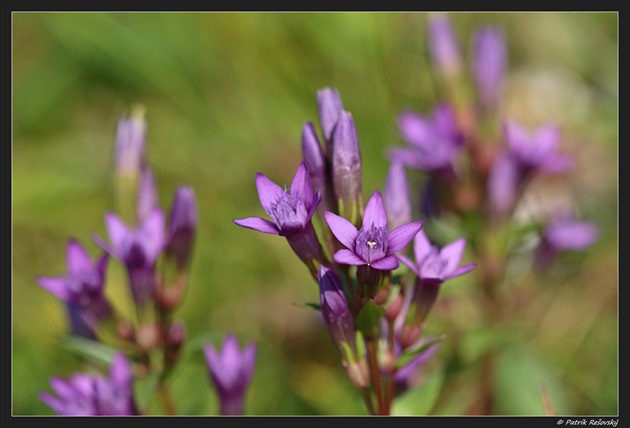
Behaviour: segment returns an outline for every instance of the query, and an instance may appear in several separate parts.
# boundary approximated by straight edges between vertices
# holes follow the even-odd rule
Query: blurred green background
[[[317,122],[316,91],[326,86],[338,87],[346,109],[355,117],[363,158],[364,196],[383,185],[388,166],[383,155],[387,146],[402,144],[394,122],[399,111],[408,108],[427,114],[439,99],[427,54],[425,13],[13,13],[13,414],[53,414],[37,397],[38,391],[49,390],[49,376],[66,376],[81,367],[79,359],[58,344],[67,327],[63,304],[36,284],[35,276],[64,274],[66,239],[76,236],[94,256],[99,250],[90,238],[95,231],[105,237],[103,213],[113,207],[112,156],[116,120],[138,102],[147,108],[148,156],[157,181],[162,206],[168,208],[177,185],[191,184],[198,198],[200,218],[189,292],[176,316],[186,322],[190,342],[183,362],[170,381],[180,414],[216,414],[218,408],[200,349],[201,342],[233,331],[243,343],[254,339],[259,346],[256,373],[246,401],[248,415],[364,415],[363,403],[346,378],[337,353],[315,313],[299,304],[318,301],[318,288],[284,239],[236,227],[231,219],[262,214],[253,178],[258,170],[279,183],[289,183],[300,160],[300,132],[305,121]],[[458,364],[454,363],[448,338],[426,372],[427,382],[400,404],[403,414],[463,414],[476,394],[474,375],[479,350],[501,335],[511,345],[501,354],[495,388],[498,398],[496,413],[514,415],[544,414],[538,389],[545,384],[558,414],[611,415],[617,414],[617,14],[611,13],[459,13],[450,15],[467,59],[472,30],[480,24],[495,24],[505,29],[509,46],[509,70],[503,114],[534,121],[559,122],[564,132],[563,150],[576,156],[576,170],[558,187],[576,202],[583,218],[599,222],[603,235],[591,249],[570,259],[571,264],[544,282],[527,284],[525,308],[513,316],[510,331],[495,332],[483,327],[473,299],[472,279],[464,277],[445,287],[429,327],[436,333],[458,331]],[[121,308],[128,304],[118,263],[111,262],[107,293]],[[442,389],[446,376],[456,379]]]

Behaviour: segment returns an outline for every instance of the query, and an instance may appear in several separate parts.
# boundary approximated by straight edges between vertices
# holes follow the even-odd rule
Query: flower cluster
[[[160,205],[153,173],[146,159],[146,124],[141,113],[119,120],[117,128],[114,177],[117,193],[118,213],[110,211],[104,215],[108,241],[95,234],[94,241],[104,252],[94,260],[78,239],[70,239],[66,245],[67,273],[61,276],[37,277],[39,285],[65,302],[70,321],[72,335],[82,338],[78,343],[89,346],[84,340],[96,341],[117,351],[111,364],[110,378],[88,373],[76,373],[67,381],[53,377],[51,384],[57,396],[44,391],[40,398],[57,413],[63,415],[130,415],[143,414],[132,394],[134,378],[158,373],[160,381],[157,389],[163,397],[166,413],[175,415],[175,407],[165,388],[166,378],[180,360],[182,348],[187,338],[184,321],[174,319],[174,311],[180,307],[186,291],[198,220],[197,202],[194,191],[190,186],[182,185],[176,189],[168,216]],[[242,414],[244,410],[244,397],[253,373],[256,354],[250,346],[243,357],[236,350],[236,338],[230,335],[226,339],[223,355],[217,356],[209,343],[208,366],[224,414]],[[135,319],[125,319],[106,295],[106,271],[110,257],[119,262],[124,268],[136,315]]]
[[[364,205],[361,156],[356,126],[352,114],[345,110],[337,89],[325,88],[317,93],[321,141],[312,122],[304,123],[302,135],[303,159],[287,191],[261,173],[256,174],[256,184],[261,204],[272,221],[256,217],[233,220],[237,225],[262,232],[284,236],[297,256],[308,267],[320,290],[320,312],[334,344],[338,347],[342,362],[353,385],[362,390],[369,411],[373,414],[389,414],[394,397],[410,387],[438,345],[422,335],[426,313],[434,303],[437,289],[442,282],[470,271],[474,264],[456,268],[463,255],[465,240],[461,239],[439,251],[428,244],[428,239],[422,234],[423,220],[414,220],[404,166],[417,162],[439,169],[448,167],[462,139],[456,134],[450,109],[441,110],[430,124],[414,116],[406,117],[417,144],[414,149],[397,151],[385,184],[385,196],[376,188]],[[418,268],[402,255],[415,236]],[[314,220],[324,225],[320,237],[315,233]],[[401,279],[407,270],[415,279],[408,283]],[[409,270],[399,262],[413,265]],[[429,286],[434,290],[432,296],[426,290]]]

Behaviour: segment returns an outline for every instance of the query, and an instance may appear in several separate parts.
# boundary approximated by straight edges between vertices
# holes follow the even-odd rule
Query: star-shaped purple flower
[[[408,223],[400,226],[388,233],[387,228],[387,218],[380,190],[376,190],[371,197],[366,206],[361,229],[357,230],[349,221],[331,212],[325,211],[324,216],[332,232],[346,248],[336,252],[333,258],[337,263],[358,266],[366,265],[378,270],[392,270],[398,267],[399,263],[394,254],[406,246],[421,229],[423,222],[419,221]]]
[[[108,259],[108,254],[103,254],[95,263],[81,244],[76,239],[69,239],[67,246],[67,275],[58,277],[37,277],[38,284],[59,298],[72,305],[72,311],[77,311],[83,321],[91,331],[96,328],[99,320],[109,317],[112,313],[112,309],[103,292],[105,272]]]
[[[232,220],[239,226],[259,231],[264,233],[280,235],[286,238],[294,251],[311,269],[312,274],[316,277],[317,273],[312,260],[323,262],[324,258],[322,250],[311,221],[314,213],[322,197],[320,191],[313,193],[306,165],[302,162],[298,167],[289,190],[284,190],[261,173],[256,173],[256,184],[261,205],[274,222],[258,217],[253,217]]]
[[[135,301],[141,305],[152,299],[154,292],[154,266],[165,245],[166,240],[165,233],[165,223],[163,211],[159,208],[155,208],[137,228],[131,230],[114,212],[108,212],[105,216],[105,222],[111,245],[95,234],[94,238],[95,242],[111,255],[125,264],[129,277],[132,293]]]
[[[403,139],[410,145],[406,147],[394,147],[389,150],[389,157],[391,161],[417,169],[433,171],[451,166],[463,143],[463,136],[458,128],[453,110],[448,104],[441,104],[436,109],[431,117],[424,117],[414,112],[408,111],[401,113],[398,118],[399,128]]]
[[[230,334],[225,337],[221,350],[217,351],[211,343],[205,343],[204,350],[206,361],[211,379],[217,390],[219,397],[222,415],[242,415],[244,410],[244,400],[247,389],[253,376],[256,357],[256,343],[249,343],[241,353],[237,340],[234,335]]]
[[[529,133],[522,125],[515,121],[507,121],[504,125],[504,135],[508,145],[510,154],[513,155],[522,168],[528,170],[532,169],[547,172],[562,172],[571,167],[572,162],[569,156],[557,153],[557,148],[560,141],[560,130],[553,124],[544,125]]]
[[[125,416],[138,414],[133,396],[133,374],[126,356],[120,352],[115,355],[111,365],[109,378],[92,374],[80,373],[75,374],[67,380],[55,377],[49,381],[57,396],[47,392],[41,392],[39,396],[42,401],[55,411],[58,415],[71,416],[85,416],[112,415]]]

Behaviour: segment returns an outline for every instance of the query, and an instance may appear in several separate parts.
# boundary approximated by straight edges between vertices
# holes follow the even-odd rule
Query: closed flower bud
[[[176,191],[171,208],[169,222],[169,236],[168,243],[166,247],[166,255],[175,261],[178,272],[187,269],[190,261],[198,219],[197,204],[194,192],[192,188],[187,186],[180,186]]]

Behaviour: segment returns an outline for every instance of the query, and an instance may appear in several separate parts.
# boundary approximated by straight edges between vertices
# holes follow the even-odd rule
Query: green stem
[[[160,399],[162,407],[166,415],[178,415],[176,410],[169,390],[166,385],[164,381],[160,381],[158,384],[158,392]]]
[[[385,407],[385,404],[383,398],[383,392],[380,373],[378,365],[376,342],[375,338],[366,339],[368,351],[368,360],[371,371],[371,375],[373,388],[377,401],[377,415],[388,415],[389,413]]]

